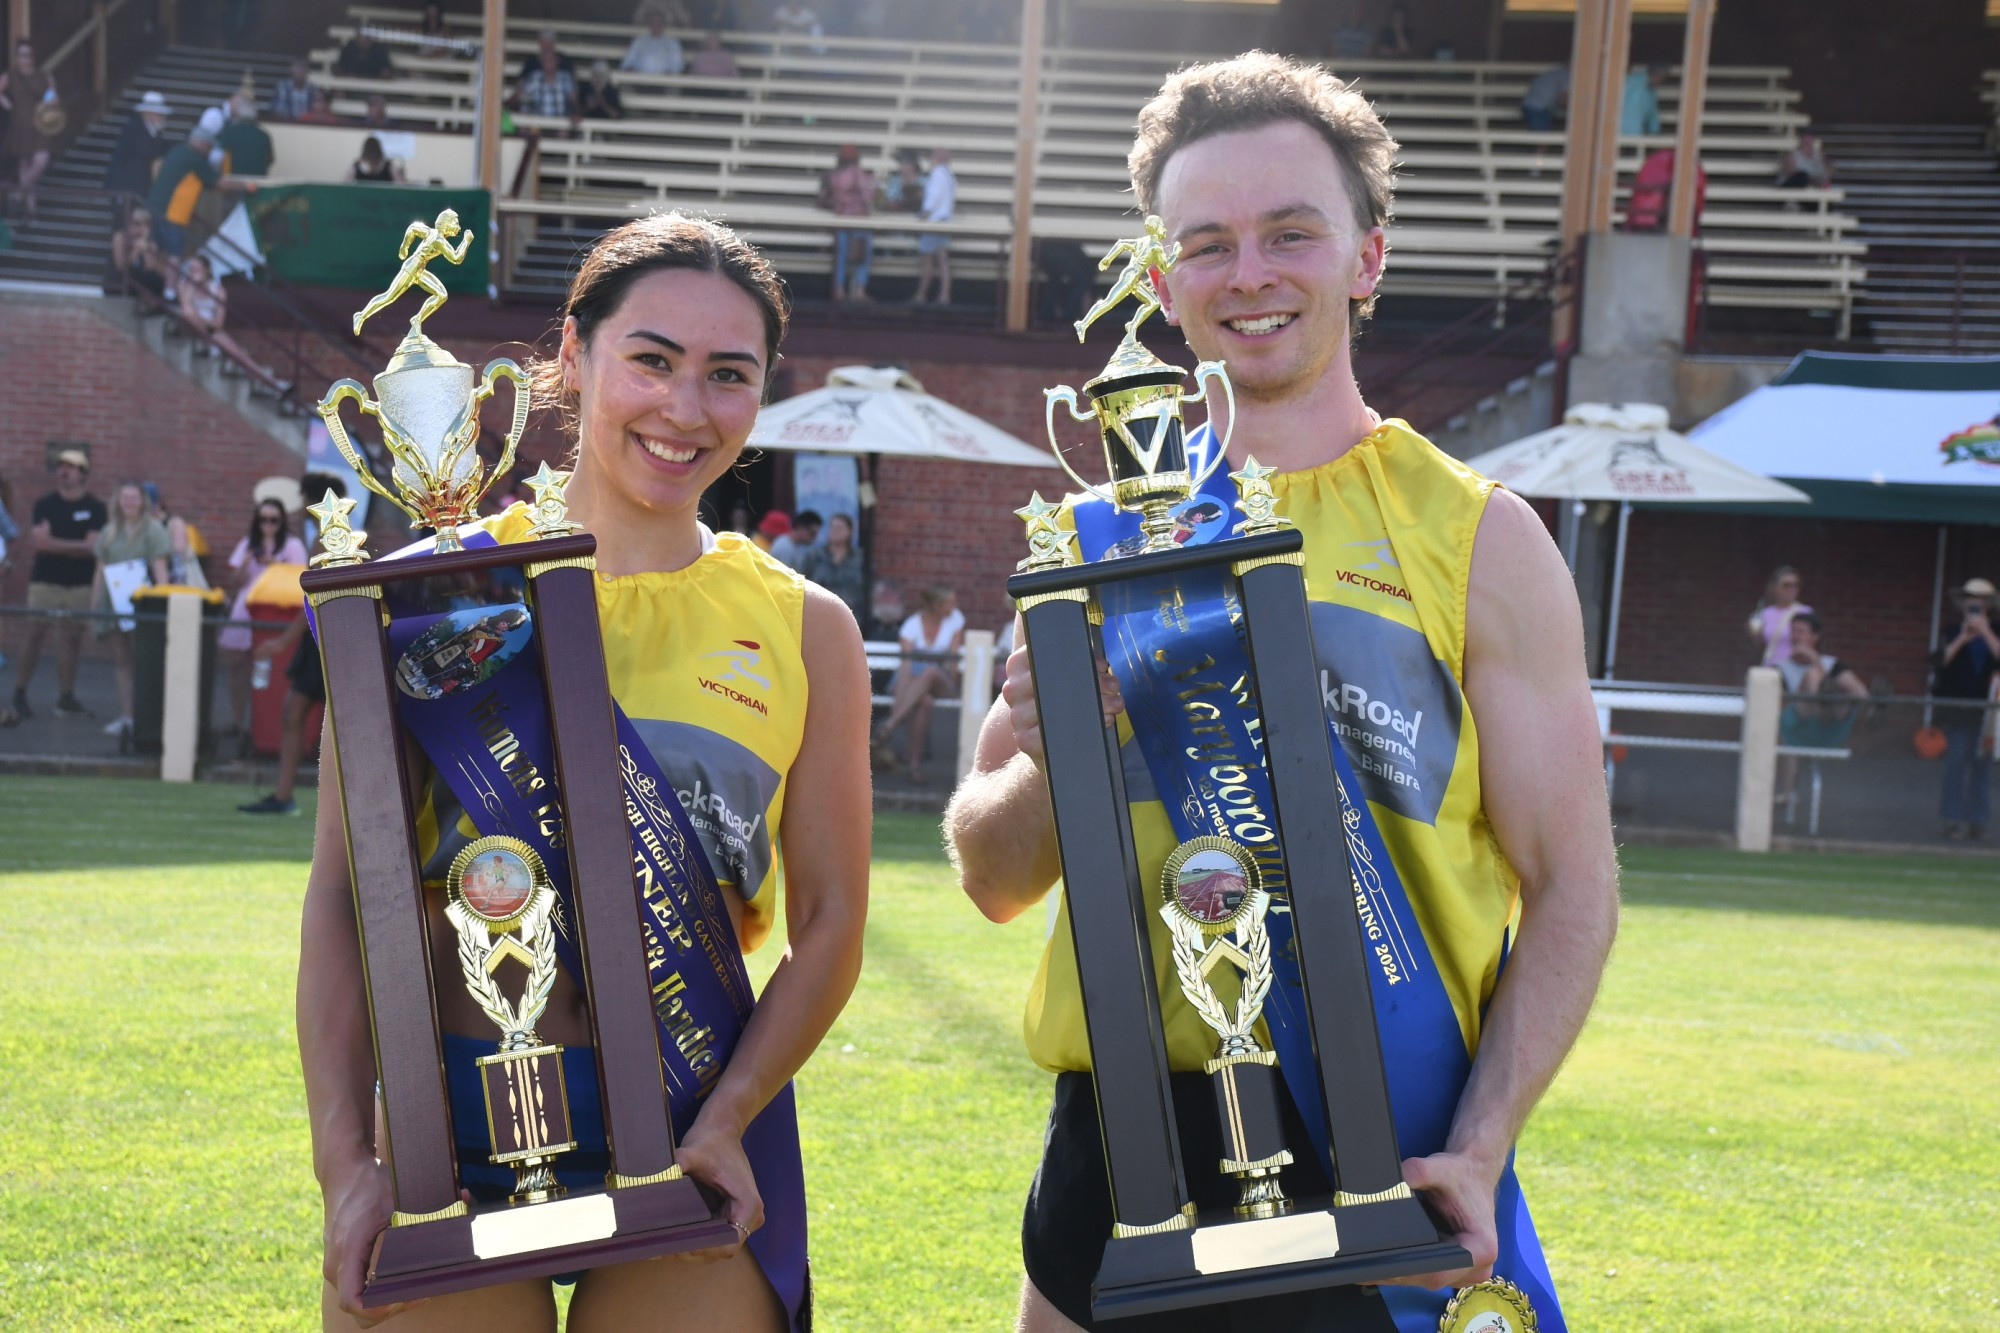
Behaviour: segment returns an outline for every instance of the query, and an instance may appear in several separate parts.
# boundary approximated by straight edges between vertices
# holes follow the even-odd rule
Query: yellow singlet
[[[595,579],[610,689],[679,796],[722,887],[737,894],[745,906],[743,947],[749,952],[768,935],[776,908],[776,879],[787,774],[800,748],[808,702],[808,683],[802,655],[803,579],[739,535],[723,532],[700,558],[682,570]],[[447,785],[435,777],[418,817],[418,843],[427,884],[441,884],[457,851],[478,834]],[[525,504],[476,524],[503,543],[527,540],[530,524]]]
[[[1280,508],[1305,534],[1306,578],[1326,713],[1341,736],[1457,1012],[1469,1049],[1476,1049],[1481,1013],[1496,980],[1503,934],[1518,897],[1518,878],[1500,851],[1485,817],[1480,786],[1478,733],[1462,693],[1467,591],[1474,537],[1493,483],[1462,466],[1399,421],[1387,421],[1340,458],[1317,467],[1271,478]],[[1029,1054],[1043,1067],[1056,1072],[1091,1068],[1066,905],[1047,944],[1027,999],[1024,1025]],[[1147,914],[1171,1068],[1195,1072],[1213,1055],[1218,1039],[1186,1004],[1174,974],[1170,938],[1159,916]],[[1124,717],[1118,732],[1143,884],[1156,885],[1166,857],[1177,841]],[[1210,976],[1226,1006],[1235,1003],[1233,972],[1225,968]]]

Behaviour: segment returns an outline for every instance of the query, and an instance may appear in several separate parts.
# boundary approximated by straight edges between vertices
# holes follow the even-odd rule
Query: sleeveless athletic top
[[[595,578],[610,689],[680,797],[722,887],[737,894],[745,906],[742,943],[746,953],[761,944],[772,925],[786,777],[801,745],[809,688],[802,655],[803,579],[736,533],[721,533],[711,548],[683,570]],[[418,817],[418,844],[427,884],[442,885],[456,851],[477,835],[446,783],[434,776]],[[527,539],[530,526],[526,505],[518,504],[475,525],[504,543]]]
[[[1493,483],[1451,459],[1399,421],[1387,421],[1340,458],[1317,467],[1271,477],[1280,510],[1304,531],[1307,584],[1325,711],[1343,741],[1443,977],[1470,1049],[1476,1049],[1480,1018],[1497,977],[1503,934],[1518,899],[1518,879],[1494,840],[1482,806],[1477,728],[1462,695],[1467,590],[1474,537]],[[1024,1024],[1029,1054],[1051,1072],[1091,1068],[1066,907],[1060,911],[1028,995]],[[1158,915],[1147,915],[1171,1069],[1196,1072],[1213,1054],[1217,1039],[1186,1004],[1173,971],[1170,936]],[[1118,730],[1142,883],[1156,884],[1176,839],[1124,716]],[[1225,1005],[1235,1004],[1235,973],[1221,968],[1210,977]]]

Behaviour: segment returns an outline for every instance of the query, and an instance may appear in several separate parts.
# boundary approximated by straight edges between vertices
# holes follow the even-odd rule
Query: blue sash
[[[514,604],[395,619],[388,634],[400,678],[406,653],[435,626],[440,631],[418,647],[427,669],[408,676],[416,691],[397,684],[400,716],[482,835],[503,834],[524,839],[542,856],[557,894],[556,943],[561,964],[580,982],[584,974],[572,924],[574,908],[542,675],[525,606]],[[755,1004],[755,996],[720,888],[673,786],[621,708],[613,708],[664,1076],[675,1136],[684,1136],[719,1078]],[[788,1083],[746,1128],[742,1139],[767,1215],[748,1243],[798,1331],[807,1307],[806,1209],[793,1087]],[[466,532],[467,547],[496,545],[489,533]],[[428,543],[397,553],[400,557],[427,549]]]
[[[1119,682],[1137,744],[1177,837],[1228,836],[1252,849],[1273,898],[1266,925],[1272,940],[1273,982],[1262,1011],[1282,1073],[1329,1179],[1334,1173],[1292,930],[1289,879],[1276,840],[1257,704],[1248,681],[1248,653],[1233,578],[1225,566],[1212,566],[1149,580],[1100,586],[1105,654]],[[1472,1064],[1460,1026],[1412,906],[1368,803],[1337,729],[1330,728],[1358,912],[1372,964],[1369,974],[1398,1142],[1405,1157],[1442,1152]],[[1509,1157],[1497,1190],[1498,1274],[1526,1292],[1546,1333],[1567,1333],[1552,1283]],[[1219,468],[1197,495],[1178,507],[1177,541],[1203,545],[1233,531],[1240,520],[1232,485]],[[1093,499],[1073,507],[1084,560],[1133,554],[1142,543],[1136,517]],[[1450,1293],[1405,1286],[1380,1288],[1401,1333],[1434,1333]],[[1191,456],[1212,447],[1205,425],[1188,439]]]

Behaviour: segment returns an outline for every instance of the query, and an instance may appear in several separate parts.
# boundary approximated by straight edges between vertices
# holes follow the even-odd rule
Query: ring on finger
[[[740,1233],[740,1237],[746,1241],[751,1229],[746,1225],[731,1218],[730,1223]]]

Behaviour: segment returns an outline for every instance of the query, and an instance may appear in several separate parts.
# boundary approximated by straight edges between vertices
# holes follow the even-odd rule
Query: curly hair
[[[1361,230],[1387,225],[1392,213],[1396,143],[1369,102],[1352,86],[1321,67],[1263,51],[1252,51],[1228,60],[1190,66],[1173,73],[1139,113],[1136,136],[1127,164],[1141,210],[1148,213],[1158,212],[1158,185],[1170,158],[1177,150],[1207,137],[1293,120],[1313,130],[1328,144],[1340,166]],[[1350,314],[1356,322],[1371,312],[1374,296],[1350,303]]]

